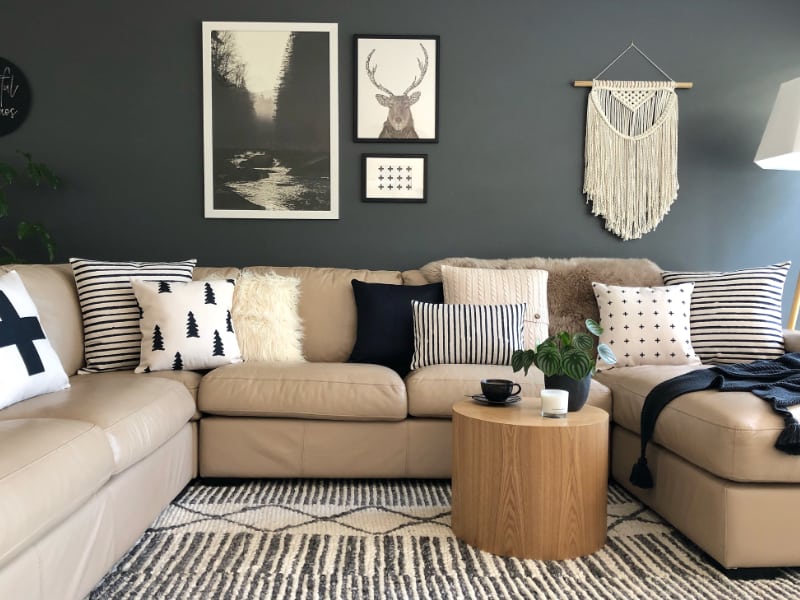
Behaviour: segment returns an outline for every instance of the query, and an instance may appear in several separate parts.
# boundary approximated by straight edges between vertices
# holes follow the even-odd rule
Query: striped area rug
[[[610,487],[608,501],[608,542],[602,550],[585,558],[563,561],[535,561],[493,556],[457,541],[450,528],[450,481],[267,480],[224,486],[191,485],[174,501],[91,593],[89,599],[352,599],[500,599],[555,598],[571,599],[692,598],[800,598],[800,569],[783,569],[772,579],[734,581],[718,571],[696,547],[615,484]]]

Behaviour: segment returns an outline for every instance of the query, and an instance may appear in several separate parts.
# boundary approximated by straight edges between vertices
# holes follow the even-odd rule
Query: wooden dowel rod
[[[574,87],[592,87],[592,80],[575,80],[573,83]],[[675,82],[675,89],[689,89],[693,88],[694,82]]]
[[[793,299],[787,324],[787,329],[796,329],[796,325],[798,317],[798,313],[800,312],[800,276],[798,276],[798,280],[796,285]]]

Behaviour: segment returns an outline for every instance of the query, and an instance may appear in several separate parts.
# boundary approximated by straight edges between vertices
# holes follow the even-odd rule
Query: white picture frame
[[[225,22],[202,22],[203,77],[204,213],[206,218],[305,219],[339,219],[339,182],[338,25],[332,23]]]

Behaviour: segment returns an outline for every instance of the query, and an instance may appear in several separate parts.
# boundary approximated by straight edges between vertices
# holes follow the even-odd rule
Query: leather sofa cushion
[[[182,370],[178,371],[167,370],[163,371],[158,371],[150,373],[144,373],[136,376],[150,378],[162,378],[177,381],[184,385],[191,395],[192,399],[196,401],[199,387],[204,372]]]
[[[0,266],[0,274],[15,269],[20,276],[38,311],[44,331],[56,352],[67,375],[74,375],[83,363],[83,326],[74,277],[70,265],[66,264],[57,265],[12,265]]]
[[[217,415],[263,417],[285,417],[332,420],[385,421],[401,420],[407,417],[407,403],[404,383],[394,371],[383,366],[354,363],[309,363],[257,362],[251,361],[217,368],[204,377],[199,386],[198,407],[203,412]]]
[[[657,419],[653,441],[688,461],[719,477],[741,482],[776,482],[789,483],[800,482],[800,457],[783,453],[774,448],[775,441],[783,428],[783,419],[773,411],[770,403],[746,392],[719,392],[715,390],[705,390],[680,396],[667,405]],[[701,366],[637,366],[612,369],[596,376],[612,390],[614,400],[613,421],[638,435],[641,431],[640,422],[641,410],[646,396],[656,384]],[[789,408],[796,417],[800,417],[800,406]]]
[[[481,393],[480,380],[484,378],[505,378],[520,383],[522,396],[537,396],[544,385],[543,373],[533,367],[525,377],[521,371],[515,373],[509,366],[460,364],[429,365],[414,371],[406,377],[406,382],[410,415],[416,417],[427,417],[450,418],[452,414],[452,405],[468,395]],[[603,409],[611,413],[611,394],[607,387],[596,381],[592,381],[588,403]]]
[[[4,563],[44,534],[83,504],[110,479],[114,466],[112,453],[102,429],[90,423],[73,420],[49,419],[10,419],[0,422],[0,540],[0,564]]]
[[[309,362],[345,362],[353,349],[356,337],[356,307],[351,283],[352,279],[368,282],[396,284],[402,284],[400,271],[382,271],[313,267],[247,267],[246,272],[263,273],[273,271],[279,275],[297,277],[300,281],[300,298],[297,311],[303,323],[304,336],[303,343],[303,355]]]
[[[73,376],[70,380],[71,388],[25,400],[0,412],[0,421],[25,418],[48,418],[77,420],[95,424],[103,430],[113,453],[115,474],[123,471],[149,454],[169,439],[190,420],[195,410],[195,404],[188,390],[181,383],[163,378],[138,375],[126,371]]]
[[[182,370],[178,371],[166,370],[164,371],[157,371],[140,375],[147,377],[159,377],[178,381],[184,385],[190,393],[196,406],[199,386],[203,376],[204,372]],[[199,420],[202,415],[196,408],[191,419],[193,421]]]

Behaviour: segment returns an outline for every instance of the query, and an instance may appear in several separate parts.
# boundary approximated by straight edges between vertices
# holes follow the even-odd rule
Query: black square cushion
[[[418,286],[411,286],[363,282],[353,279],[352,283],[357,310],[357,338],[348,362],[379,364],[393,369],[403,378],[410,370],[410,365],[414,350],[412,300],[430,303],[440,304],[444,302],[442,283],[437,283]]]

